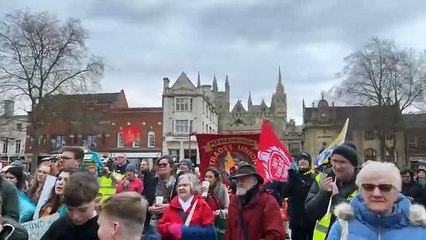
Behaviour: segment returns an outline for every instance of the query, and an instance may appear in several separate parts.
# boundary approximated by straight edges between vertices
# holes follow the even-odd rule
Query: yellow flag
[[[228,173],[230,169],[235,166],[236,163],[231,154],[229,150],[227,153],[227,159],[225,163],[225,169]]]

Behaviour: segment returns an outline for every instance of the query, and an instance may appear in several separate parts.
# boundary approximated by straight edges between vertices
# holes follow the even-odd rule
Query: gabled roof
[[[195,90],[196,88],[185,73],[183,72],[182,72],[174,84],[173,83],[172,89],[182,88],[187,89],[193,89]]]
[[[239,113],[237,112],[245,113],[246,111],[246,110],[243,106],[241,102],[241,100],[240,101],[239,99],[233,108],[231,112],[232,113]]]

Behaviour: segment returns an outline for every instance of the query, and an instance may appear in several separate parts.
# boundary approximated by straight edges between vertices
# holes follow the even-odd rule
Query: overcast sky
[[[254,104],[259,104],[264,98],[268,104],[278,80],[278,66],[281,66],[288,102],[288,118],[295,118],[298,124],[302,123],[302,98],[306,100],[306,105],[311,106],[313,100],[319,100],[321,90],[327,90],[337,82],[335,75],[343,66],[343,58],[359,48],[373,37],[393,39],[400,45],[420,49],[426,49],[426,1],[383,0],[379,1],[367,0],[201,0],[162,1],[155,0],[0,0],[0,15],[14,10],[27,8],[32,11],[48,11],[56,15],[61,19],[71,18],[80,18],[90,34],[89,45],[91,52],[104,58],[107,65],[107,69],[102,84],[104,92],[114,92],[124,89],[131,107],[161,106],[162,82],[163,77],[169,77],[173,83],[182,71],[186,72],[190,79],[196,84],[197,71],[200,71],[202,84],[211,84],[214,73],[217,77],[220,91],[224,89],[225,75],[229,74],[233,104],[239,98],[246,104],[249,90],[251,90]]]

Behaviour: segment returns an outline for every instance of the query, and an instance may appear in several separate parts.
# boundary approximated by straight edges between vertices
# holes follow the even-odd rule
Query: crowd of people
[[[206,169],[201,177],[190,159],[183,159],[176,164],[170,156],[164,156],[156,160],[152,169],[148,160],[142,160],[139,167],[122,153],[112,159],[111,165],[106,161],[101,171],[84,170],[79,167],[85,155],[80,147],[65,147],[58,161],[42,162],[32,178],[27,175],[19,161],[3,168],[0,180],[1,194],[1,227],[0,236],[10,236],[14,239],[29,239],[22,224],[33,219],[34,214],[41,218],[59,214],[58,219],[52,223],[41,239],[46,240],[88,239],[113,240],[163,239],[167,240],[206,239],[280,240],[285,239],[299,240],[352,239],[402,239],[405,235],[413,239],[426,239],[426,171],[426,167],[419,167],[416,174],[410,170],[399,170],[392,162],[368,161],[362,164],[355,145],[346,143],[334,149],[330,158],[313,171],[311,154],[303,151],[294,158],[297,168],[288,170],[288,180],[284,182],[265,182],[252,164],[240,162],[231,175],[231,181],[226,186],[220,178],[221,174],[214,166]],[[36,213],[36,206],[40,199],[47,175],[56,176],[55,183],[47,199]],[[286,208],[289,225],[283,220],[282,211],[284,201],[288,203]]]

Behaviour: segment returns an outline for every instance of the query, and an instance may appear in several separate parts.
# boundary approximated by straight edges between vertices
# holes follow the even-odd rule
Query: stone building
[[[404,125],[402,116],[397,106],[345,106],[343,107],[331,105],[324,99],[319,101],[317,106],[307,107],[303,104],[303,118],[304,146],[306,150],[315,156],[335,138],[340,132],[346,119],[350,118],[346,141],[354,143],[358,149],[358,153],[362,161],[371,160],[379,160],[395,162],[400,167],[405,167],[409,165],[405,156]]]
[[[411,166],[415,168],[421,161],[426,163],[426,114],[403,114],[404,123],[405,127],[406,153],[407,161],[410,162]]]
[[[269,105],[263,100],[259,105],[253,104],[251,93],[249,93],[247,104],[247,110],[239,99],[230,112],[229,109],[230,103],[229,101],[230,89],[228,79],[226,79],[225,92],[218,92],[217,87],[216,78],[213,82],[213,91],[216,97],[215,102],[216,110],[219,117],[219,132],[250,131],[260,131],[263,118],[268,118],[272,124],[278,136],[282,139],[284,136],[284,132],[287,121],[287,97],[282,78],[281,70],[279,68],[278,77],[278,82],[276,86],[275,92],[272,93],[271,102]],[[227,97],[222,97],[223,95]]]
[[[26,138],[27,115],[19,115],[15,114],[15,104],[13,100],[7,100],[2,103],[3,107],[0,117],[0,158],[3,165],[7,164],[11,161],[15,159],[21,159],[24,157]]]
[[[185,158],[190,158],[194,163],[199,162],[198,148],[196,138],[192,133],[218,133],[218,115],[215,110],[215,99],[218,95],[229,100],[229,95],[217,91],[217,84],[209,85],[201,85],[200,74],[198,74],[197,86],[195,86],[183,71],[171,87],[169,78],[163,78],[163,100],[162,102],[164,111],[163,116],[163,130],[164,134],[163,149],[163,154],[167,154],[176,158],[176,161]],[[229,89],[229,82],[226,83]],[[224,104],[222,107],[226,107]]]

